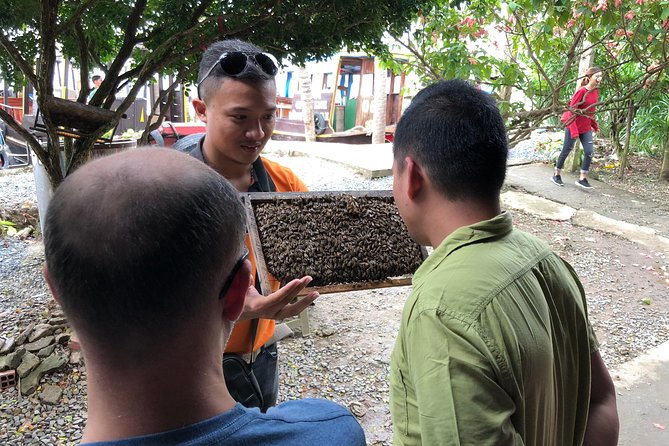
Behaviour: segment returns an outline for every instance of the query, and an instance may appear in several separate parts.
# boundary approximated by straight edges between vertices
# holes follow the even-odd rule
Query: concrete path
[[[669,342],[666,342],[652,349],[645,354],[620,366],[617,370],[611,372],[616,385],[618,410],[621,424],[619,446],[652,446],[669,445]]]
[[[585,191],[574,184],[578,174],[574,174],[563,171],[562,176],[565,184],[562,188],[554,184],[550,179],[553,173],[552,167],[539,163],[518,166],[509,166],[506,183],[530,194],[540,196],[559,203],[566,204],[575,209],[586,210],[616,220],[634,224],[649,228],[659,235],[669,238],[669,199],[664,203],[650,203],[646,200],[629,192],[618,189],[596,180],[589,180],[594,187],[593,191]]]
[[[611,233],[641,244],[669,253],[669,200],[665,203],[651,203],[629,192],[617,189],[597,180],[591,180],[594,190],[585,192],[574,184],[578,174],[562,173],[565,186],[561,187],[551,183],[552,167],[542,164],[521,162],[509,165],[506,183],[512,190],[505,192],[502,197],[504,207],[510,209],[521,209],[547,219],[570,220],[574,224]],[[619,446],[669,446],[669,341],[610,372],[616,385],[621,426]],[[377,145],[352,145],[340,144],[270,141],[268,149],[321,158],[348,166],[370,177],[392,175],[392,148],[391,144]]]

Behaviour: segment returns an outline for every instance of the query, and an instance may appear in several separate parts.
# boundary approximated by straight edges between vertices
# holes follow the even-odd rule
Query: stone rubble
[[[30,395],[37,389],[43,377],[49,373],[61,368],[69,360],[69,351],[63,348],[62,342],[63,336],[70,336],[61,311],[54,310],[54,318],[47,317],[45,323],[32,322],[17,336],[10,346],[0,357],[0,372],[15,369],[20,379],[20,389],[22,395]],[[58,334],[59,338],[50,333]],[[58,346],[60,351],[55,352]]]

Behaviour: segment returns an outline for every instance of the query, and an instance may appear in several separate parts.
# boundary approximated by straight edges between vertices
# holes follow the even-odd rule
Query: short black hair
[[[437,82],[428,86],[417,94],[397,124],[393,144],[394,157],[400,170],[404,168],[404,158],[409,155],[426,170],[430,179],[444,196],[451,200],[466,200],[471,199],[488,201],[497,199],[505,178],[508,148],[507,136],[503,119],[493,98],[462,80],[455,79]]]
[[[100,80],[103,78],[99,75],[95,75],[93,76],[92,76],[91,80],[94,81]]]
[[[94,176],[86,172],[100,159],[83,166],[65,180],[56,191],[49,205],[45,223],[45,252],[49,274],[65,313],[77,330],[82,329],[88,337],[109,345],[147,344],[170,338],[204,301],[204,296],[222,286],[223,276],[231,271],[243,250],[246,216],[238,191],[223,177],[207,166],[188,155],[162,149],[145,149],[149,157],[181,157],[176,176],[147,175],[147,169],[156,169],[157,163],[141,164],[144,159],[130,158],[103,170],[99,168]],[[125,153],[111,156],[122,157]]]
[[[223,53],[230,52],[242,52],[248,54],[255,54],[262,53],[263,49],[256,45],[248,42],[236,39],[229,39],[216,42],[210,45],[203,55],[199,66],[198,79],[198,91],[200,98],[206,101],[209,98],[217,91],[223,81],[229,77],[218,67],[214,68],[206,79],[204,78]],[[265,72],[258,66],[251,64],[245,72],[235,77],[235,79],[250,82],[258,82],[272,80],[276,77]]]

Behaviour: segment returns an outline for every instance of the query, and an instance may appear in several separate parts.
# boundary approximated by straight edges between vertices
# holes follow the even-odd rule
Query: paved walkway
[[[546,218],[571,221],[575,224],[609,232],[655,249],[661,249],[669,253],[669,203],[649,203],[634,194],[614,188],[596,180],[590,180],[595,189],[589,192],[582,190],[575,185],[576,174],[563,173],[565,187],[558,187],[551,182],[552,168],[543,164],[510,164],[507,176],[507,184],[513,188],[503,195],[504,207],[522,209]],[[652,446],[669,445],[669,341],[610,372],[616,385],[621,427],[619,446]],[[351,145],[341,144],[270,141],[268,149],[316,157],[343,164],[371,178],[390,175],[392,171],[392,148],[391,144],[377,145]]]

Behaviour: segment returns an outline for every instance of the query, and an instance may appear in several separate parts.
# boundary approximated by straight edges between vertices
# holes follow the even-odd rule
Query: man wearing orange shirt
[[[275,76],[279,67],[274,57],[252,44],[237,40],[226,40],[212,44],[204,53],[199,69],[198,98],[192,100],[197,116],[206,124],[206,132],[203,137],[190,139],[190,144],[176,144],[175,148],[186,152],[204,162],[230,181],[241,192],[290,192],[307,191],[306,186],[291,170],[259,156],[275,128],[276,92]],[[309,275],[282,286],[276,281],[272,281],[272,294],[263,297],[254,286],[249,287],[243,312],[225,349],[225,353],[237,353],[250,363],[263,395],[262,411],[276,404],[278,392],[278,364],[276,343],[273,339],[276,320],[297,315],[318,297],[318,293],[313,292],[297,302],[293,302],[298,293],[312,281]],[[255,260],[251,251],[252,272],[254,279],[256,274]],[[247,247],[252,250],[247,235]]]

